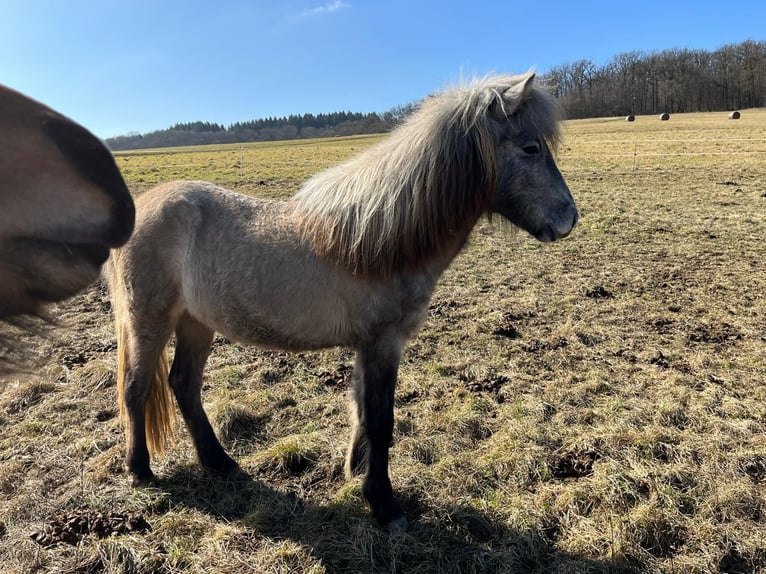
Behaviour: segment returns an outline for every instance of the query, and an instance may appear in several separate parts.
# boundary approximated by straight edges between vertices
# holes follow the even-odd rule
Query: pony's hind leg
[[[121,416],[127,423],[126,465],[134,486],[148,485],[155,479],[150,467],[150,449],[159,452],[164,448],[166,438],[165,433],[172,430],[172,403],[168,404],[173,398],[160,398],[159,405],[156,399],[163,393],[163,378],[167,376],[167,361],[165,353],[165,346],[169,336],[152,339],[141,337],[124,329],[118,336],[118,345],[121,349],[119,376],[121,380],[119,385],[121,398],[120,403]],[[157,425],[155,421],[164,421]]]
[[[231,479],[242,479],[247,477],[234,460],[226,454],[214,432],[203,408],[201,400],[201,391],[204,367],[210,351],[213,338],[213,331],[196,320],[185,312],[176,326],[176,349],[169,377],[170,383],[194,444],[201,464],[206,468]]]
[[[348,454],[346,470],[349,475],[364,472],[363,494],[370,506],[375,517],[380,523],[396,529],[406,528],[407,522],[393,493],[388,473],[389,449],[393,434],[394,391],[396,382],[401,346],[393,342],[362,349],[358,352],[353,375],[353,403],[354,425]]]

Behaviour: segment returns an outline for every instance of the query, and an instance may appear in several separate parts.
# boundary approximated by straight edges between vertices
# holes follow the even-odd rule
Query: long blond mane
[[[386,277],[396,272],[415,269],[455,248],[455,243],[466,236],[481,215],[489,210],[494,200],[496,189],[496,156],[498,121],[508,121],[516,131],[524,130],[555,145],[558,138],[559,107],[546,91],[531,84],[531,73],[520,76],[490,76],[451,88],[423,100],[414,114],[383,141],[352,159],[312,177],[293,198],[304,234],[318,253],[362,276]]]

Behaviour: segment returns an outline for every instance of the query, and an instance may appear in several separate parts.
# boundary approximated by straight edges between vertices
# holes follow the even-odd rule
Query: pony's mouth
[[[538,241],[545,243],[552,242],[556,240],[561,239],[569,235],[576,225],[579,218],[578,213],[575,211],[571,218],[571,221],[565,225],[555,225],[551,223],[546,225],[532,234]]]
[[[569,235],[572,229],[572,227],[564,231],[556,230],[550,225],[545,228],[539,231],[534,234],[535,239],[543,243],[547,243],[552,242],[565,237]]]
[[[62,247],[73,256],[86,260],[95,266],[100,266],[108,259],[110,251],[109,247],[103,244],[90,243],[78,244],[71,244],[65,243]]]
[[[110,251],[107,245],[94,242],[70,243],[46,239],[26,237],[17,237],[3,243],[0,250],[0,264],[5,274],[10,274],[8,281],[13,280],[28,297],[39,302],[55,302],[71,296],[98,278],[101,266],[108,258]]]
[[[24,267],[40,263],[44,261],[57,266],[79,266],[84,264],[90,266],[99,267],[107,260],[110,251],[108,246],[102,243],[92,242],[72,243],[39,238],[21,237],[10,241],[6,252],[10,255],[9,259],[17,266]]]

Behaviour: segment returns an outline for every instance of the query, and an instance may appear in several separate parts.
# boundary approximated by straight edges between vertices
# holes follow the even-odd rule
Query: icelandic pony
[[[134,204],[111,154],[101,141],[80,125],[39,103],[0,84],[0,320],[9,320],[24,315],[40,315],[43,304],[71,297],[97,278],[111,248],[124,244],[134,226]]]
[[[150,453],[162,452],[174,428],[173,394],[186,422],[202,466],[232,478],[245,476],[237,463],[224,452],[204,412],[200,395],[204,368],[215,330],[236,341],[274,349],[305,350],[342,346],[356,349],[352,396],[353,427],[346,465],[347,474],[365,473],[362,492],[378,522],[397,528],[407,526],[388,476],[388,450],[392,439],[394,390],[403,345],[419,331],[438,278],[461,249],[481,214],[499,214],[544,242],[567,236],[579,218],[574,201],[550,153],[558,138],[558,107],[550,94],[534,85],[534,75],[487,77],[425,99],[410,118],[375,147],[308,180],[293,198],[282,202],[246,197],[203,182],[176,182],[160,185],[138,198],[136,231],[130,241],[115,253],[107,266],[118,339],[118,390],[121,414],[127,425],[127,467],[136,485],[151,482]],[[169,373],[165,346],[175,332],[176,350]]]

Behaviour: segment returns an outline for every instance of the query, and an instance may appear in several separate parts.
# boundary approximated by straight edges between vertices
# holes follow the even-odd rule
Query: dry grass
[[[162,481],[157,488],[132,490],[122,468],[124,440],[116,419],[113,341],[106,294],[98,287],[56,310],[70,329],[59,331],[55,341],[30,340],[30,352],[41,364],[34,375],[10,380],[0,395],[0,571],[17,572],[766,572],[766,246],[766,110],[746,110],[736,123],[722,114],[674,115],[668,123],[649,117],[568,122],[559,163],[581,209],[582,220],[570,239],[550,245],[482,223],[437,289],[426,326],[404,355],[397,394],[392,476],[412,524],[410,532],[392,535],[375,526],[361,501],[359,482],[347,482],[341,473],[348,430],[345,394],[352,354],[341,350],[296,355],[262,351],[216,340],[203,397],[223,441],[256,480],[230,485],[205,475],[197,466],[187,436],[154,466]],[[120,155],[118,159],[134,190],[174,177],[206,178],[246,192],[285,197],[307,176],[373,141],[365,138],[232,149]]]

